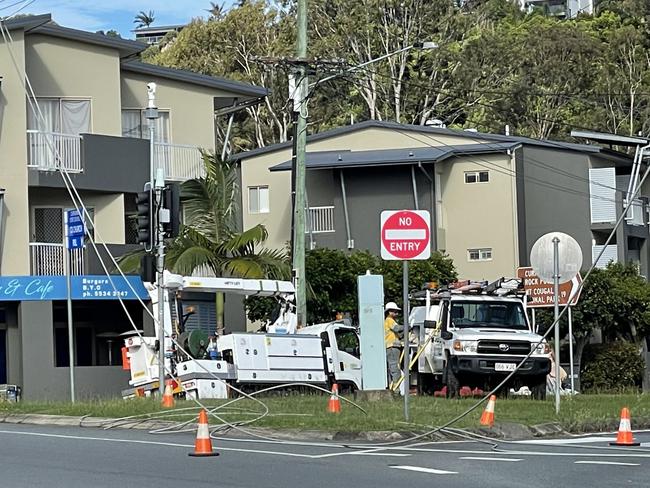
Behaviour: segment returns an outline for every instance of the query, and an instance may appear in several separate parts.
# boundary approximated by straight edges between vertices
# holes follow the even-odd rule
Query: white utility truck
[[[533,352],[502,390],[507,393],[509,388],[520,389],[523,385],[529,388],[534,399],[544,399],[546,394],[546,377],[550,370],[550,348],[541,336],[533,332],[526,315],[526,297],[521,280],[503,278],[492,283],[461,281],[444,288],[438,288],[434,285],[412,295],[412,299],[424,301],[424,305],[414,306],[410,312],[412,368],[415,385],[423,392],[445,387],[447,396],[453,397],[458,396],[462,387],[479,388],[487,391],[498,385],[524,358],[528,353]]]
[[[333,381],[353,389],[361,389],[361,366],[358,335],[354,328],[342,321],[338,321],[302,328],[296,332],[296,317],[294,311],[294,287],[290,282],[273,280],[252,280],[231,278],[184,277],[166,272],[164,277],[165,295],[164,317],[165,329],[166,369],[180,380],[182,388],[190,398],[229,398],[228,383],[241,390],[252,390],[272,385],[300,382],[326,386]],[[276,316],[266,324],[267,333],[230,333],[215,338],[200,330],[185,331],[187,316],[182,305],[182,292],[214,293],[218,292],[273,297],[279,302]],[[125,339],[126,355],[131,373],[130,388],[122,392],[125,398],[149,392],[158,386],[157,338],[132,336]],[[155,285],[148,285],[154,311],[157,303],[157,289]],[[183,349],[175,347],[170,338],[172,334]],[[173,324],[171,310],[172,305],[177,312]]]

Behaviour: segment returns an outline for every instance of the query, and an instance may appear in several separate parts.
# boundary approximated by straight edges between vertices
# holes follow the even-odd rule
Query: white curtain
[[[82,133],[89,133],[91,128],[91,117],[90,100],[61,100],[61,117],[62,123],[61,132],[68,134],[78,135]]]
[[[165,111],[159,111],[159,118],[155,120],[155,142],[164,143],[170,143],[169,132],[169,112]],[[142,126],[142,138],[149,139],[149,120],[144,117],[144,112],[142,112],[142,118],[141,122]]]
[[[141,138],[142,134],[141,117],[140,110],[122,110],[122,137]]]
[[[37,98],[36,101],[41,112],[35,112],[35,108],[33,102],[30,106],[28,112],[28,129],[33,130],[37,130],[45,132],[60,132],[60,101],[57,99],[49,99]]]

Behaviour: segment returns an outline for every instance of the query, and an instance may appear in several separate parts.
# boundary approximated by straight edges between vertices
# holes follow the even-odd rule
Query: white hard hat
[[[401,310],[397,305],[395,302],[387,302],[385,306],[385,311],[394,310],[398,311]]]

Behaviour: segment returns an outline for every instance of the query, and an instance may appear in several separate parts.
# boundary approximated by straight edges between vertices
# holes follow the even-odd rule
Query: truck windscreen
[[[516,302],[462,301],[453,301],[451,305],[451,322],[453,327],[461,328],[476,327],[482,327],[503,328],[521,330],[528,330],[522,305]]]

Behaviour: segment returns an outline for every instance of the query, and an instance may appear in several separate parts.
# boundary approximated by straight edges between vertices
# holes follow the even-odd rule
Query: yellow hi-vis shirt
[[[393,347],[399,347],[401,344],[399,338],[396,333],[392,329],[398,323],[391,317],[387,317],[384,322],[385,344],[386,348]]]

